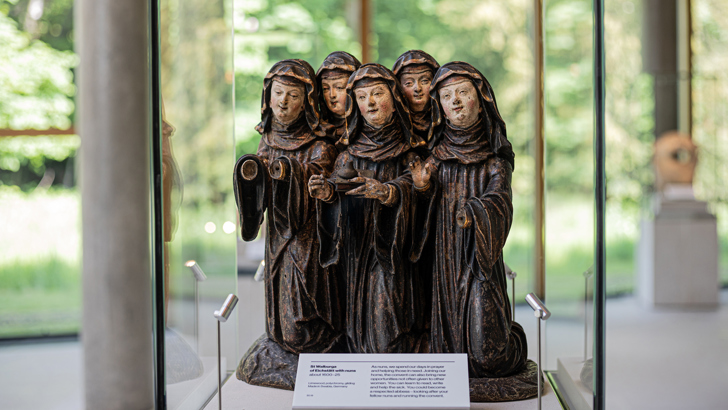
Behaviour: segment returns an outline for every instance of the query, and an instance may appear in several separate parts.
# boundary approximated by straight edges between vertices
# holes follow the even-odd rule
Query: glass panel
[[[212,316],[230,292],[237,295],[235,206],[230,183],[234,158],[233,125],[232,13],[230,2],[201,0],[166,0],[161,2],[161,74],[164,115],[163,140],[163,177],[166,307],[166,367],[167,401],[169,408],[201,407],[217,389],[217,320]],[[223,376],[235,370],[238,354],[236,309],[230,319],[221,325],[222,368]],[[196,275],[186,262],[195,260],[205,276]]]
[[[77,63],[74,47],[73,1],[38,2],[34,1],[0,2],[0,115],[0,386],[0,409],[81,408],[83,399],[82,354],[77,336],[81,326],[81,197],[77,179],[77,155],[81,142],[72,127],[75,113],[74,67]]]
[[[721,2],[705,0],[678,1],[674,10],[652,2],[606,2],[607,74],[607,160],[609,198],[607,202],[607,328],[606,408],[717,408],[722,406],[720,374],[711,375],[710,370],[725,368],[724,341],[720,331],[725,327],[725,310],[719,305],[727,293],[718,291],[716,282],[726,283],[726,228],[724,219],[726,204],[724,182],[728,124],[725,120],[727,80],[724,73],[728,24]],[[692,142],[687,136],[668,135],[672,131],[691,132],[687,119],[692,112]],[[695,157],[691,145],[697,145],[697,167],[690,187],[690,169]],[[690,21],[692,25],[692,62],[684,51],[689,43]],[[666,172],[665,164],[677,165],[678,173]],[[679,368],[680,378],[663,377]],[[706,393],[689,396],[681,392],[699,390]],[[671,26],[678,41],[668,40]],[[655,22],[649,18],[664,12]],[[657,66],[657,56],[662,56],[661,67]]]
[[[399,2],[373,1],[373,59],[391,68],[399,55],[410,49],[421,49],[429,53],[442,65],[452,61],[465,61],[477,68],[489,81],[494,91],[500,113],[507,126],[507,134],[515,153],[515,167],[512,177],[512,198],[514,217],[503,253],[505,263],[518,274],[515,280],[515,298],[511,296],[513,282],[508,281],[508,297],[516,304],[514,320],[522,325],[527,335],[529,359],[537,361],[537,330],[532,311],[525,303],[524,296],[534,290],[534,216],[535,166],[533,154],[535,95],[533,20],[533,1],[513,1],[505,3],[496,1],[474,2],[421,2],[413,1]],[[586,178],[583,196],[587,213],[591,219],[589,197],[592,193],[589,176],[578,174],[576,178]],[[591,76],[589,72],[580,74],[585,77],[587,89],[584,98],[590,101]],[[572,103],[590,117],[589,104],[585,107],[580,105],[582,100]],[[591,142],[591,127],[583,137]],[[591,144],[583,155],[591,159]],[[559,158],[575,162],[568,153]],[[587,53],[585,65],[590,68],[590,55]]]
[[[546,215],[545,219],[546,303],[553,315],[546,323],[545,361],[544,368],[554,370],[559,391],[574,408],[593,408],[591,386],[585,387],[579,380],[580,372],[592,355],[592,327],[593,307],[591,301],[593,287],[594,239],[594,192],[593,35],[593,15],[590,3],[579,1],[545,1],[544,27],[545,31],[545,133]]]
[[[524,297],[534,287],[533,268],[533,245],[534,163],[531,145],[534,133],[533,114],[533,86],[534,82],[531,20],[532,1],[512,1],[505,3],[494,1],[481,2],[474,6],[472,2],[423,2],[415,1],[395,2],[372,1],[373,31],[371,38],[373,60],[392,69],[399,55],[410,49],[424,50],[431,55],[442,65],[452,61],[464,61],[473,65],[487,78],[494,90],[500,114],[506,123],[508,136],[516,155],[512,181],[514,218],[504,250],[504,261],[517,274],[515,303],[525,304]]]
[[[72,1],[50,7],[30,10],[29,2],[6,2],[0,5],[0,81],[3,97],[0,106],[0,249],[0,339],[77,334],[80,326],[81,287],[80,278],[80,192],[76,184],[76,154],[81,143],[72,126],[75,104],[74,67]]]
[[[692,11],[693,30],[692,85],[693,138],[700,151],[694,185],[696,197],[709,203],[711,212],[716,215],[718,224],[719,252],[719,279],[722,287],[728,286],[728,190],[723,189],[728,176],[728,76],[724,70],[728,61],[728,49],[725,39],[728,34],[728,23],[721,1],[701,0],[694,0]]]

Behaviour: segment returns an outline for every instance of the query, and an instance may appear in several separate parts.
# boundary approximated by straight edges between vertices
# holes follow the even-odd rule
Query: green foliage
[[[728,123],[726,114],[728,110],[728,74],[725,69],[728,64],[728,54],[726,46],[728,38],[728,9],[722,0],[695,0],[693,4],[694,34],[692,45],[694,54],[693,59],[692,95],[693,109],[693,138],[699,149],[699,158],[694,185],[699,198],[709,201],[719,214],[727,215],[724,210],[728,207],[728,192],[725,188],[725,182],[728,178]],[[728,221],[719,217],[719,230],[728,235]]]
[[[355,23],[351,17],[354,5],[350,2],[343,0],[306,0],[295,2],[280,0],[235,0],[234,5],[235,55],[235,100],[238,105],[236,113],[236,136],[237,156],[247,153],[255,153],[260,136],[253,128],[260,120],[260,102],[263,77],[275,62],[283,59],[296,58],[306,59],[316,70],[324,57],[335,50],[346,50],[361,59],[361,46],[352,27]]]
[[[0,13],[5,13],[16,21],[32,38],[41,40],[57,50],[66,51],[72,51],[74,47],[73,22],[74,15],[73,10],[74,0],[47,0],[43,2],[43,8],[39,19],[35,20],[29,16],[28,11],[30,0],[6,0],[0,3]]]
[[[43,336],[65,334],[78,333],[81,325],[81,287],[79,282],[73,287],[52,290],[43,288],[25,289],[21,291],[7,290],[0,287],[0,338],[15,337]]]
[[[514,189],[521,198],[527,197],[533,190],[533,169],[529,149],[529,142],[533,134],[532,127],[533,58],[531,48],[528,15],[531,3],[523,0],[505,2],[459,1],[433,0],[427,1],[408,0],[404,1],[374,1],[373,33],[371,37],[374,60],[391,68],[399,55],[410,49],[421,49],[432,55],[441,65],[451,61],[466,61],[481,71],[491,84],[496,95],[499,110],[507,125],[509,138],[516,153],[516,164],[514,176]]]
[[[40,176],[45,172],[46,163],[50,160],[61,162],[75,155],[80,145],[80,138],[75,135],[63,135],[65,136],[43,137],[24,137],[0,138],[0,169],[13,172],[19,171],[22,166],[26,166],[33,172]]]
[[[425,49],[442,63],[455,60],[468,61],[484,73],[494,87],[501,113],[508,126],[509,136],[517,155],[513,189],[521,196],[531,195],[533,187],[533,168],[530,147],[532,136],[533,54],[530,2],[522,1],[504,3],[472,1],[405,0],[396,2],[376,1],[372,7],[373,31],[370,38],[374,60],[390,67],[401,53],[409,49]],[[254,152],[259,135],[252,129],[259,119],[260,91],[263,76],[275,61],[285,58],[304,58],[316,68],[327,53],[340,49],[360,55],[357,39],[358,10],[342,1],[315,2],[314,1],[235,1],[236,136],[239,152]],[[592,26],[591,3],[583,0],[555,0],[547,3],[545,20],[546,48],[546,172],[548,189],[591,194],[593,187],[592,63]],[[641,72],[640,11],[623,13],[625,1],[618,0],[609,4],[607,12],[607,30],[611,45],[607,62],[609,88],[618,91],[608,95],[609,172],[610,198],[635,209],[651,182],[649,166],[652,122],[651,81]]]
[[[166,114],[166,120],[177,129],[170,140],[171,150],[182,178],[184,206],[199,207],[206,203],[223,204],[232,193],[230,184],[233,155],[233,102],[232,43],[229,18],[226,13],[223,1],[168,1],[161,2],[161,63],[162,93]]]
[[[245,139],[241,138],[236,139],[235,149],[235,153],[236,159],[243,155],[256,152],[259,144],[259,139],[254,136],[256,135],[251,135],[251,137]]]
[[[7,290],[19,291],[29,289],[63,290],[71,289],[80,285],[80,267],[76,264],[71,263],[64,259],[53,256],[49,257],[28,259],[18,259],[12,262],[0,264],[0,281],[2,289]]]
[[[16,260],[0,262],[0,338],[8,337],[76,333],[80,327],[81,287],[80,265],[55,256],[29,257],[25,255],[18,255]],[[5,209],[0,209],[0,213],[8,211]]]
[[[74,110],[73,97],[75,93],[72,69],[76,64],[76,57],[72,52],[54,50],[42,41],[34,40],[27,34],[17,28],[16,22],[3,13],[0,13],[0,84],[0,128],[24,129],[67,128],[71,125],[70,117]]]

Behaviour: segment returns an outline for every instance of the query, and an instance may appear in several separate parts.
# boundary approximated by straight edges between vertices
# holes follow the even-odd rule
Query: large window
[[[78,60],[73,52],[73,1],[40,2],[39,1],[0,2],[0,97],[0,255],[0,339],[77,334],[80,326],[81,287],[80,276],[80,195],[76,175],[76,154],[81,142],[71,127],[75,111],[74,68]]]

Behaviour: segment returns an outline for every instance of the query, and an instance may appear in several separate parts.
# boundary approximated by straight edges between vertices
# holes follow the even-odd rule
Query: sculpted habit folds
[[[425,316],[419,307],[426,297],[425,291],[413,273],[413,264],[409,257],[409,239],[414,228],[412,218],[414,207],[412,181],[405,163],[413,144],[409,111],[398,81],[391,71],[379,64],[365,64],[352,74],[347,83],[346,130],[344,138],[346,149],[339,154],[333,172],[334,177],[343,178],[342,171],[354,168],[358,177],[344,179],[361,186],[348,190],[336,191],[335,185],[321,176],[313,176],[308,184],[311,195],[318,199],[318,231],[321,244],[320,260],[323,266],[335,266],[345,283],[346,314],[345,325],[349,350],[355,353],[414,353],[422,350],[426,344]]]

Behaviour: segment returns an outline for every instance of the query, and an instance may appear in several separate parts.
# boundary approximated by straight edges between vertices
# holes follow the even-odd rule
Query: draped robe
[[[342,339],[341,309],[337,279],[332,269],[320,267],[317,258],[319,247],[316,232],[316,201],[308,194],[307,185],[310,175],[319,174],[328,175],[336,155],[335,147],[329,142],[310,133],[304,122],[299,119],[292,131],[275,127],[263,135],[256,155],[260,166],[281,159],[288,169],[288,175],[284,181],[267,178],[267,170],[258,174],[265,174],[266,178],[259,178],[250,183],[236,177],[236,198],[241,211],[241,222],[244,240],[253,240],[263,219],[262,212],[268,210],[265,263],[266,330],[269,338],[288,351],[294,353],[334,351]],[[237,171],[240,167],[246,156],[238,160]]]
[[[412,120],[413,127],[413,131],[417,137],[418,137],[423,141],[428,141],[431,137],[430,130],[432,121],[429,106],[425,110],[418,112],[412,112],[411,116]],[[422,151],[426,151],[425,147]]]
[[[345,135],[346,129],[346,125],[345,121],[343,117],[337,117],[332,113],[327,120],[328,122],[327,132],[327,136],[331,141],[335,141],[338,152],[345,150],[346,146],[340,143],[341,138]]]
[[[432,155],[427,161],[437,166],[436,177],[426,195],[432,195],[434,200],[426,212],[417,216],[430,239],[429,244],[434,255],[430,347],[432,353],[468,353],[470,378],[506,376],[521,370],[527,358],[526,337],[521,326],[512,320],[502,252],[512,221],[511,182],[512,164],[492,152],[484,135],[487,127],[480,121],[467,130],[458,130],[448,126],[439,144],[433,150]],[[473,218],[471,227],[459,228],[455,217],[460,209],[468,209]]]
[[[394,122],[376,131],[365,126],[359,137],[337,157],[332,176],[352,160],[354,169],[373,171],[372,178],[395,188],[396,201],[390,206],[382,204],[379,200],[348,196],[338,191],[330,201],[319,201],[319,236],[321,244],[321,265],[336,266],[345,282],[346,332],[350,351],[354,353],[413,353],[421,350],[424,339],[424,312],[420,308],[424,295],[422,285],[413,274],[413,266],[409,259],[409,246],[412,233],[413,185],[405,160],[409,147],[397,130],[399,124]]]

